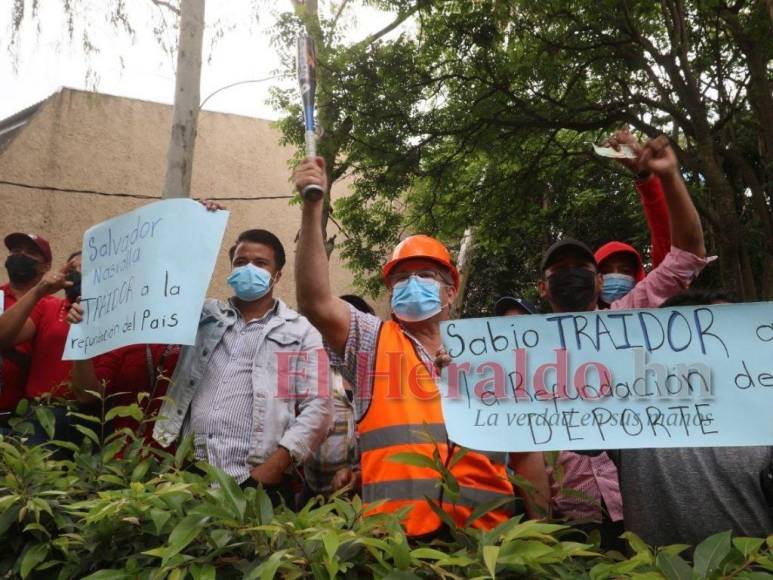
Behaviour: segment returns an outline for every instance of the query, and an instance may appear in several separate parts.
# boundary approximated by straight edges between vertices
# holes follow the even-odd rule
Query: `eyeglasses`
[[[432,280],[443,283],[448,283],[440,272],[435,270],[420,270],[418,271],[408,271],[391,274],[387,279],[389,286],[392,286],[398,283],[408,280],[412,275],[427,280]]]

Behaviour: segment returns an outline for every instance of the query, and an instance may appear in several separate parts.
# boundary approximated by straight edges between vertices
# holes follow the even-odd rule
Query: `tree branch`
[[[352,46],[353,51],[365,48],[395,29],[421,9],[421,3],[417,3],[415,6],[406,12],[398,15],[390,24],[359,42]]]
[[[156,6],[164,8],[172,12],[178,16],[180,16],[180,9],[172,4],[172,3],[166,0],[149,0]]]

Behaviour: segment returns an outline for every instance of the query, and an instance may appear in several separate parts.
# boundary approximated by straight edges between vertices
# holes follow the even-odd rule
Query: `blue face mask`
[[[266,270],[250,263],[246,265],[235,268],[231,273],[227,279],[228,284],[232,287],[237,297],[243,301],[250,302],[260,299],[267,294],[271,287],[271,274]]]
[[[408,322],[417,322],[426,320],[439,313],[443,309],[440,297],[440,283],[434,280],[421,278],[411,275],[408,279],[394,284],[392,291],[391,306],[394,313],[399,319]]]
[[[603,275],[603,285],[601,295],[601,299],[607,304],[611,304],[629,293],[635,287],[635,281],[633,277],[625,274],[612,274]]]

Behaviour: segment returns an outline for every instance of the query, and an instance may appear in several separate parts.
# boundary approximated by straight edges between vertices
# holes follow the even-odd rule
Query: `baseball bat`
[[[305,131],[305,144],[306,156],[310,158],[316,157],[316,136],[314,116],[316,81],[316,55],[313,41],[307,34],[299,34],[297,41],[297,73],[303,105],[303,111]],[[318,201],[324,194],[322,188],[315,184],[310,184],[303,189],[302,194],[303,198],[312,201]]]

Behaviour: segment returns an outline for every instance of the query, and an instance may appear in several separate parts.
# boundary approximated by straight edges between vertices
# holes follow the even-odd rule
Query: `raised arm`
[[[673,246],[703,258],[706,254],[702,227],[699,216],[680,173],[678,160],[665,134],[651,140],[643,147],[639,160],[642,166],[660,178],[663,187],[670,218],[671,242]]]
[[[350,313],[346,303],[333,295],[330,287],[328,258],[321,226],[322,214],[325,201],[321,199],[317,201],[303,200],[301,226],[298,243],[295,267],[296,287],[296,297],[299,309],[319,331],[329,346],[339,355],[343,356],[349,331]],[[318,157],[314,159],[306,159],[296,169],[292,178],[299,193],[309,184],[316,184],[327,190],[327,181],[324,158]]]
[[[627,129],[623,129],[614,133],[606,142],[616,150],[625,145],[638,156],[634,159],[622,158],[616,160],[636,178],[635,186],[639,194],[650,235],[652,264],[653,268],[660,264],[670,249],[671,241],[670,236],[669,213],[659,177],[655,175],[646,167],[641,164],[641,155],[642,147],[637,138]]]
[[[68,266],[66,264],[62,269],[56,272],[49,272],[44,275],[38,284],[29,291],[12,306],[0,316],[0,348],[6,348],[29,341],[35,336],[36,328],[34,323],[30,318],[31,313],[38,302],[46,296],[57,292],[62,289],[72,285],[71,281],[66,280],[65,272]]]

